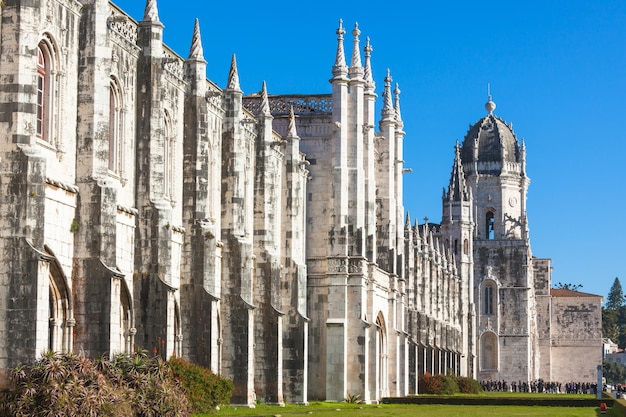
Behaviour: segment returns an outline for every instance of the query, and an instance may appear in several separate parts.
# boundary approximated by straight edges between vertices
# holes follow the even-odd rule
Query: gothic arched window
[[[118,82],[112,78],[110,85],[109,121],[109,154],[108,167],[111,172],[120,175],[122,170],[122,152],[123,148],[122,144],[123,126],[122,108],[123,108],[122,92]]]
[[[41,41],[37,48],[37,78],[36,76],[37,88],[36,121],[36,134],[38,138],[46,141],[51,142],[51,116],[53,112],[52,105],[52,94],[54,90],[52,73],[53,61],[53,53],[52,49],[48,43]]]

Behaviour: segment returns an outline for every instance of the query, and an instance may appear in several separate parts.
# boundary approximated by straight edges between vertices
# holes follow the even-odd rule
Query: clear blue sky
[[[553,283],[583,284],[582,291],[606,296],[616,276],[626,285],[626,190],[623,167],[626,153],[626,0],[482,2],[476,1],[379,1],[343,2],[323,0],[312,2],[261,1],[157,0],[160,19],[165,26],[164,42],[184,58],[188,55],[195,18],[199,18],[208,78],[224,88],[232,53],[236,54],[243,93],[256,93],[265,79],[270,94],[309,94],[330,92],[329,80],[336,50],[336,27],[341,17],[347,30],[345,46],[348,61],[351,55],[351,30],[358,21],[362,40],[369,35],[373,47],[372,64],[379,97],[387,67],[401,90],[401,108],[406,131],[405,162],[414,172],[405,175],[405,209],[421,223],[426,215],[435,223],[441,219],[441,190],[448,184],[456,140],[462,141],[469,126],[485,115],[488,82],[497,107],[494,113],[512,124],[519,139],[525,138],[527,149],[527,172],[531,180],[528,196],[528,209],[533,255],[553,259]],[[137,20],[142,20],[145,0],[117,0],[117,4]]]

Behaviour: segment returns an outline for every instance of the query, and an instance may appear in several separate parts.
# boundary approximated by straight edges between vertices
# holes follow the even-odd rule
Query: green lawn
[[[232,416],[283,417],[291,416],[350,417],[379,417],[394,416],[429,417],[434,416],[445,417],[518,417],[596,417],[601,415],[599,408],[557,407],[490,406],[463,406],[441,405],[394,405],[386,404],[378,405],[314,402],[307,406],[288,405],[283,407],[259,405],[255,408],[237,407],[227,406],[213,414],[194,415],[193,417]],[[601,416],[613,417],[621,417],[610,409],[607,414]]]

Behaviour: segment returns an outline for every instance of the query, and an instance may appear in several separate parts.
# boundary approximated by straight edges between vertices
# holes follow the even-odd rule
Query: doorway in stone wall
[[[377,367],[379,386],[379,399],[389,395],[388,388],[388,365],[387,342],[387,337],[385,321],[381,311],[376,318],[377,334],[377,348],[378,352],[377,359]]]

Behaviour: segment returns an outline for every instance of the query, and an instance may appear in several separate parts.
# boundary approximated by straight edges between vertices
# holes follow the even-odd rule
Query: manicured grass
[[[560,407],[496,406],[463,406],[441,405],[397,405],[393,404],[371,405],[340,403],[314,402],[307,406],[289,405],[282,407],[263,405],[259,405],[255,408],[237,407],[227,406],[213,414],[194,415],[194,417],[231,416],[284,417],[288,416],[355,417],[388,417],[395,416],[428,417],[432,416],[445,417],[544,417],[597,417],[602,415],[597,407]],[[620,417],[613,409],[609,409],[608,413],[601,416],[614,417]]]

